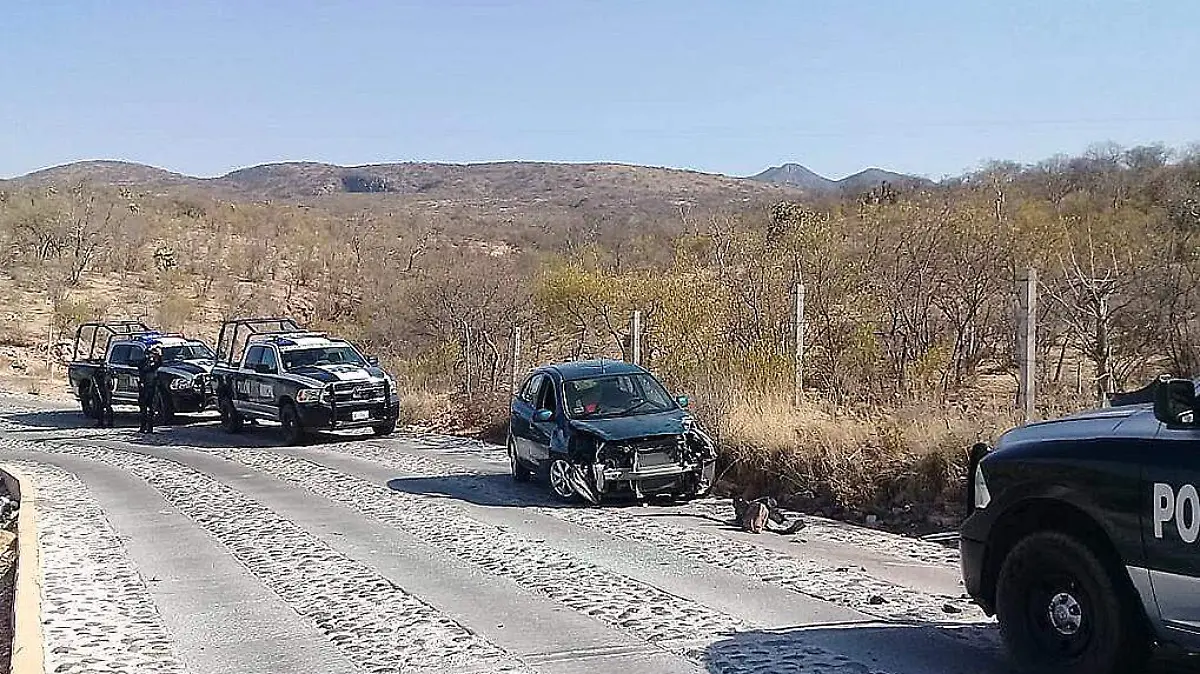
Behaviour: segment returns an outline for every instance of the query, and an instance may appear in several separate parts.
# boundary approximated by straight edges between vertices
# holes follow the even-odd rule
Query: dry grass
[[[421,389],[401,392],[400,401],[400,424],[411,426],[425,426],[432,427],[437,425],[449,414],[453,412],[451,404],[448,396]]]
[[[787,400],[767,398],[736,398],[725,395],[719,408],[703,414],[721,441],[726,488],[753,494],[770,493],[800,507],[823,510],[837,516],[873,514],[881,518],[918,521],[933,516],[949,520],[960,505],[965,461],[971,444],[989,439],[1016,423],[1009,413],[998,411],[967,412],[916,404],[896,411],[849,412],[815,399],[796,409]]]

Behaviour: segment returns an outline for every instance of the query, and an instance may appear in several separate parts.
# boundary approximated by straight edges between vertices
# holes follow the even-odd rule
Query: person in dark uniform
[[[156,344],[150,346],[144,358],[138,363],[139,379],[139,391],[138,400],[141,423],[139,433],[153,433],[154,410],[153,405],[158,382],[158,370],[162,362],[161,347]]]
[[[93,380],[93,398],[95,402],[98,421],[97,426],[101,428],[112,428],[114,424],[114,415],[112,405],[112,387],[113,377],[111,372],[105,367],[101,367],[97,371]]]

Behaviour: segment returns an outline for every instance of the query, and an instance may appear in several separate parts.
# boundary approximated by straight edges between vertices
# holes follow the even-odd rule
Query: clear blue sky
[[[5,0],[0,18],[0,177],[80,159],[107,158],[137,161],[195,175],[214,175],[247,165],[280,160],[316,160],[347,164],[400,160],[465,161],[507,160],[616,161],[746,175],[791,160],[834,178],[873,165],[937,177],[960,172],[992,157],[1030,162],[1059,152],[1080,153],[1093,141],[1181,145],[1200,140],[1200,3],[1193,0],[1123,1],[729,0],[428,0],[421,2],[382,0]]]

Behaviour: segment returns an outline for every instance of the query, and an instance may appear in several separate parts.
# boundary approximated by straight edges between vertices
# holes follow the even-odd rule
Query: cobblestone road
[[[42,496],[40,523],[47,672],[546,672],[712,672],[746,674],[762,672],[1006,672],[991,622],[961,597],[956,552],[940,546],[814,519],[799,537],[744,534],[721,525],[728,504],[709,500],[678,507],[575,508],[552,503],[538,485],[515,483],[505,475],[503,454],[486,445],[429,436],[401,435],[385,440],[320,440],[301,448],[282,448],[270,427],[225,436],[209,419],[190,420],[145,439],[129,431],[88,429],[77,411],[0,397],[0,463],[18,467],[35,480]]]

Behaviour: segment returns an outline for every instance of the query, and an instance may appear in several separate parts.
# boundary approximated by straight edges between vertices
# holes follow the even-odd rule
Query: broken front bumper
[[[680,490],[677,481],[669,490],[662,489],[662,481],[672,478],[686,479],[691,491],[702,494],[707,492],[711,478],[711,463],[690,463],[686,464],[660,465],[644,467],[614,468],[604,464],[572,465],[569,474],[571,486],[578,495],[592,504],[598,504],[602,495],[613,491],[616,484],[628,484],[630,493],[637,498],[645,497],[643,482],[659,483],[649,490],[650,494],[668,491],[679,494]]]

